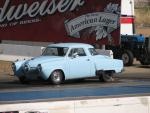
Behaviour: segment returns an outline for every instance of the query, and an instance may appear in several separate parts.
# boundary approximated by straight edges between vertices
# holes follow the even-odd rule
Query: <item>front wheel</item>
[[[21,76],[20,78],[19,76],[19,80],[22,84],[26,84],[30,82],[26,79],[26,77],[25,76]]]
[[[111,73],[101,73],[103,74],[99,75],[99,80],[102,82],[110,82],[114,81],[113,74]]]
[[[54,85],[58,85],[62,83],[63,79],[63,73],[61,71],[57,70],[56,70],[51,74],[50,79],[51,81]]]

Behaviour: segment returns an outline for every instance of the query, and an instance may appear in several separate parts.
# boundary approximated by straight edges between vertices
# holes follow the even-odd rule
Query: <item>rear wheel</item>
[[[58,85],[62,83],[63,81],[63,75],[62,71],[58,70],[56,70],[51,74],[50,78],[51,82],[55,85]]]
[[[134,57],[132,52],[128,50],[127,50],[123,52],[122,57],[123,62],[125,66],[129,66],[133,65],[133,63]]]
[[[109,82],[114,81],[113,74],[114,73],[103,73],[99,75],[99,80],[102,82]]]

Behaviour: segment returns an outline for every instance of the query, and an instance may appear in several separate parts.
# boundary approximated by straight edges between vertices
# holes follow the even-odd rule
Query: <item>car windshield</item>
[[[68,48],[64,47],[47,47],[43,53],[42,55],[45,56],[65,56],[68,50]]]
[[[90,52],[92,56],[97,55],[98,55],[98,54],[94,48],[89,48],[89,52]]]

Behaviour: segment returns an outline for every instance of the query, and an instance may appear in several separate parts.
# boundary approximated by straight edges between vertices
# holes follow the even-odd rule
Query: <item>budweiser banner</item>
[[[1,0],[0,3],[0,40],[8,40],[29,41],[52,42],[81,42],[95,44],[95,43],[104,44],[111,44],[115,45],[119,44],[120,40],[120,27],[119,23],[120,9],[121,0],[109,0],[105,1],[99,0],[22,0]]]

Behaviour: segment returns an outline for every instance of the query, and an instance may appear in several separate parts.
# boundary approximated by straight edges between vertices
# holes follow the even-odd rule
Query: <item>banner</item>
[[[103,26],[104,28],[104,26],[109,28],[113,28],[114,30],[117,29],[118,25],[117,27],[118,23],[118,15],[109,13],[97,12],[99,13],[91,13],[84,15],[83,15],[72,20],[68,22],[66,22],[66,28],[69,35],[72,36],[76,33],[77,33],[84,29],[91,27],[91,30],[94,26],[96,31],[97,30],[99,26]],[[99,34],[98,33],[96,37],[99,37],[95,39],[97,40],[103,38],[103,32],[102,32]],[[100,35],[102,36],[98,36],[98,35],[102,34]]]
[[[109,44],[118,45],[120,41],[120,27],[119,23],[120,9],[121,0],[109,0],[105,1],[95,0],[42,0],[26,0],[22,1],[14,0],[1,0],[0,3],[0,40],[26,41],[52,42],[81,42],[93,44],[97,43],[102,44]]]

